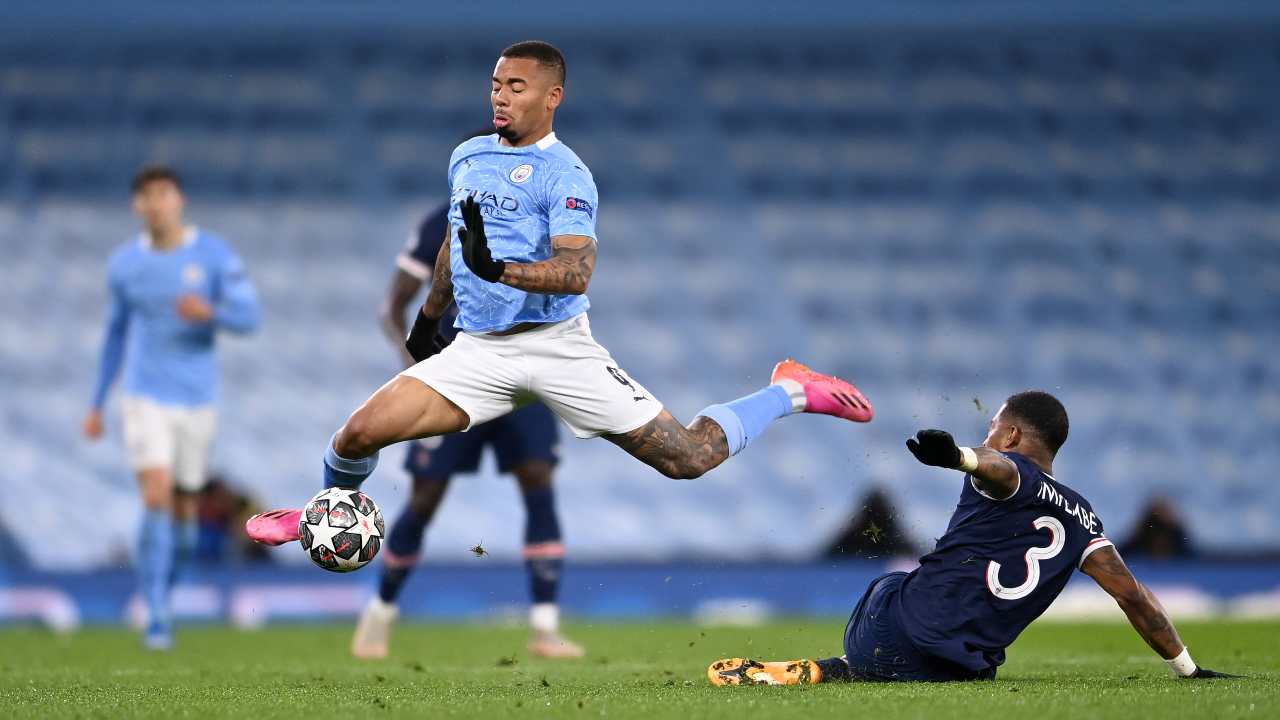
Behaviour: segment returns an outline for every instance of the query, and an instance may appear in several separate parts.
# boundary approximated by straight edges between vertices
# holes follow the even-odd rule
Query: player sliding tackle
[[[629,377],[591,335],[586,291],[596,262],[598,193],[587,166],[552,132],[553,117],[564,96],[565,64],[560,51],[545,42],[529,41],[506,48],[495,65],[490,95],[496,134],[464,141],[453,153],[448,173],[452,196],[449,224],[458,231],[439,251],[430,292],[405,342],[416,363],[381,388],[337,430],[323,457],[326,486],[357,487],[374,470],[380,448],[402,441],[463,431],[506,414],[533,398],[540,399],[581,438],[603,436],[670,478],[697,478],[740,451],[776,419],[798,412],[821,413],[864,423],[872,418],[872,407],[852,384],[788,360],[776,365],[769,386],[751,395],[704,409],[687,427],[679,423],[645,388]],[[246,524],[249,537],[269,545],[297,539],[299,511],[282,510],[255,516]],[[436,337],[439,321],[452,301],[457,301],[459,336],[445,349]]]
[[[964,471],[960,500],[945,534],[912,573],[892,572],[874,580],[854,610],[844,633],[844,656],[815,661],[760,662],[739,658],[720,660],[709,667],[708,676],[715,685],[816,683],[836,680],[929,681],[993,679],[1009,644],[1052,604],[1078,566],[1116,600],[1136,630],[1180,678],[1234,677],[1198,667],[1156,597],[1134,578],[1111,543],[1086,498],[1052,477],[1052,462],[1068,435],[1068,417],[1060,401],[1045,392],[1027,391],[1010,397],[992,420],[982,448],[959,447],[943,430],[923,430],[907,441],[908,450],[923,464]]]

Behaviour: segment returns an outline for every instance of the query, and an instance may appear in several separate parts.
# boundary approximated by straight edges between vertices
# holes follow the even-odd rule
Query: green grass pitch
[[[779,659],[837,653],[842,620],[795,619],[753,628],[700,627],[681,623],[577,624],[568,630],[588,647],[590,657],[577,661],[540,661],[525,655],[523,630],[479,625],[405,625],[398,629],[391,659],[362,663],[348,658],[350,627],[340,625],[279,627],[250,633],[215,627],[180,630],[177,650],[167,654],[146,654],[132,633],[94,628],[63,639],[35,630],[0,630],[0,710],[6,718],[290,718],[596,718],[793,718],[848,717],[865,719],[1023,717],[1050,718],[1280,718],[1280,623],[1184,623],[1181,630],[1195,657],[1211,668],[1250,675],[1244,680],[1203,682],[1175,681],[1126,625],[1034,624],[1013,647],[997,682],[956,684],[836,684],[805,687],[712,687],[703,675],[709,662],[727,655]]]

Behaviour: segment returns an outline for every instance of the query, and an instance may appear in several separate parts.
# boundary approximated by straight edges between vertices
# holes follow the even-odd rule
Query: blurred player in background
[[[492,446],[500,472],[515,475],[526,507],[524,558],[530,579],[532,637],[528,650],[537,657],[580,658],[585,651],[560,633],[557,599],[564,554],[552,485],[558,439],[555,417],[542,403],[534,403],[464,433],[412,442],[404,465],[414,481],[411,499],[392,527],[383,550],[384,562],[378,595],[371,599],[360,617],[352,643],[352,653],[361,658],[379,658],[387,656],[392,625],[398,615],[397,598],[419,558],[425,532],[445,493],[452,475],[477,471],[484,446]],[[448,205],[426,215],[397,258],[397,266],[380,315],[385,332],[399,350],[406,367],[415,363],[404,349],[407,310],[425,282],[429,282],[441,246],[448,236]],[[451,306],[438,338],[442,346],[454,340],[456,306]]]
[[[1011,396],[991,421],[989,432],[981,448],[958,447],[949,432],[934,429],[921,431],[906,443],[909,451],[923,464],[965,472],[959,503],[945,533],[913,572],[891,572],[874,580],[854,610],[845,631],[843,656],[819,660],[763,662],[739,658],[721,660],[708,667],[709,680],[716,685],[762,684],[785,685],[845,680],[892,681],[944,681],[993,679],[1009,645],[1054,602],[1078,567],[1115,599],[1137,632],[1169,665],[1175,676],[1201,678],[1232,677],[1196,666],[1159,600],[1129,572],[1086,499],[1052,476],[1052,463],[1068,435],[1068,418],[1064,406],[1048,392],[1028,391]]]
[[[549,43],[529,40],[504,49],[493,70],[490,96],[495,134],[466,141],[455,149],[449,165],[451,237],[437,256],[431,289],[405,343],[416,364],[388,382],[351,415],[325,449],[323,475],[326,486],[358,487],[376,466],[379,450],[395,442],[467,431],[537,399],[545,403],[581,438],[604,437],[669,478],[697,478],[739,452],[776,420],[799,412],[818,413],[864,423],[872,418],[871,406],[854,385],[788,360],[777,364],[768,386],[743,398],[705,408],[686,428],[643,387],[632,379],[591,335],[586,291],[595,267],[597,192],[592,175],[578,156],[557,138],[551,126],[564,94],[565,64],[562,53]],[[300,510],[279,510],[253,517],[245,527],[251,538],[269,545],[297,540]],[[443,350],[435,337],[447,309],[456,300],[458,336]],[[707,273],[718,270],[709,260]]]
[[[145,509],[137,548],[141,590],[149,612],[144,644],[151,649],[168,649],[173,643],[169,593],[181,563],[190,556],[196,543],[195,495],[204,485],[210,447],[215,432],[218,377],[214,347],[219,329],[244,334],[254,331],[261,320],[256,291],[245,275],[241,261],[224,239],[183,222],[184,197],[178,175],[166,167],[147,167],[137,174],[132,183],[132,206],[146,230],[116,250],[108,261],[109,313],[91,409],[82,427],[86,436],[96,441],[104,431],[103,407],[109,390],[123,367],[122,421],[126,450],[140,485]]]

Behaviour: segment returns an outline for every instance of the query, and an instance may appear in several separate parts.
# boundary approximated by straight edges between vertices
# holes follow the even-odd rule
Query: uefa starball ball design
[[[299,524],[300,543],[310,558],[317,566],[332,572],[351,572],[368,564],[378,554],[385,531],[385,524],[381,512],[370,497],[356,490],[335,487],[324,490],[312,498],[304,508]]]

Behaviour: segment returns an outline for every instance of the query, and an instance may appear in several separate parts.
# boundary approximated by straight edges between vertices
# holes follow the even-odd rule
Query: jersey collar
[[[178,247],[184,247],[189,246],[194,243],[198,231],[195,225],[185,226],[182,241]],[[154,244],[149,231],[144,230],[139,237],[139,243],[142,248],[149,251],[154,249]]]
[[[494,142],[501,150],[509,152],[524,153],[531,152],[535,149],[539,151],[545,151],[546,149],[559,142],[554,131],[552,131],[532,145],[516,147],[506,146],[501,145],[501,136],[494,134]]]

